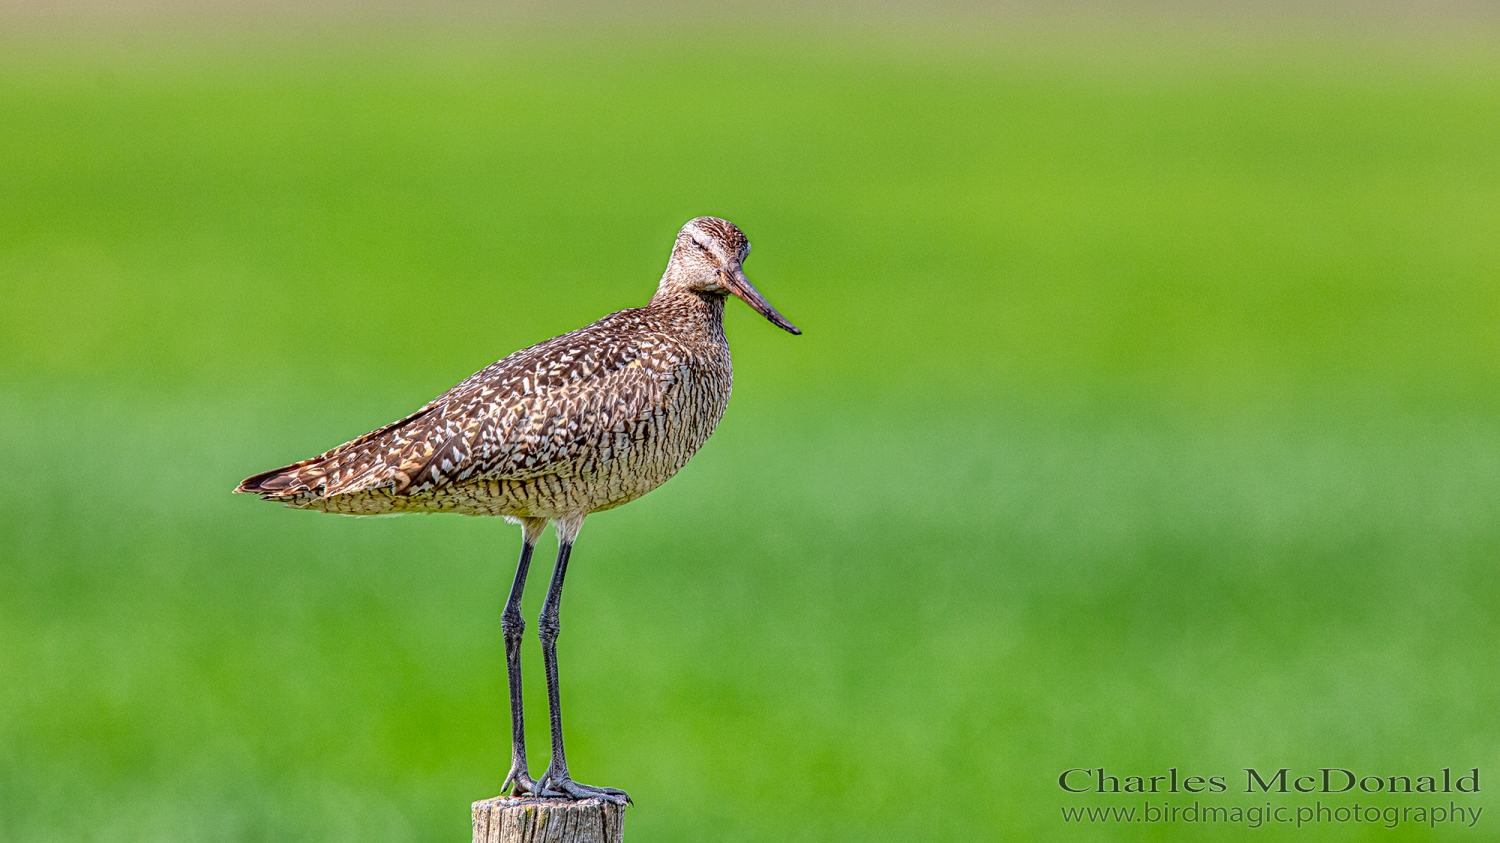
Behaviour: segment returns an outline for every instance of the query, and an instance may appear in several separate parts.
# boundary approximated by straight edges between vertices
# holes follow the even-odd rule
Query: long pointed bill
[[[773,324],[794,335],[801,335],[801,330],[791,323],[772,306],[749,281],[742,271],[737,268],[722,273],[722,280],[725,288],[742,300]]]

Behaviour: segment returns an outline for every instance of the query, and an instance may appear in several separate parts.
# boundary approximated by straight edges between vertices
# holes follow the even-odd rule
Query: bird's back
[[[419,511],[548,518],[608,509],[638,497],[670,478],[705,441],[725,411],[732,382],[730,355],[722,328],[722,297],[691,296],[613,313],[588,326],[516,352],[469,377],[411,415],[355,439],[320,456],[247,479],[236,491],[255,493],[296,507],[351,514],[374,514]]]

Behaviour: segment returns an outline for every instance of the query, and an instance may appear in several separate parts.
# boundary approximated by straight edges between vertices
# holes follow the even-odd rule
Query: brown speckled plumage
[[[511,702],[512,763],[502,788],[536,796],[629,801],[624,791],[579,784],[570,777],[563,746],[556,647],[562,586],[572,545],[586,515],[624,504],[652,490],[675,474],[710,436],[726,407],[731,392],[731,358],[722,323],[726,295],[733,294],[787,332],[801,332],[772,308],[744,276],[741,265],[750,247],[740,230],[723,219],[702,216],[687,223],[679,233],[659,288],[647,306],[613,313],[588,326],[515,353],[483,369],[408,416],[314,458],[246,479],[236,489],[299,508],[355,515],[413,512],[444,512],[502,516],[522,523],[523,549],[502,619]],[[521,683],[521,598],[536,540],[549,521],[556,523],[560,549],[538,627],[547,680],[553,757],[545,775],[534,781],[527,771]]]
[[[351,515],[417,511],[546,518],[600,511],[633,500],[671,477],[707,439],[722,415],[731,391],[731,361],[721,325],[723,298],[689,293],[655,298],[647,307],[617,312],[583,328],[512,354],[471,376],[412,415],[341,446],[313,460],[246,481],[245,489],[300,507]]]
[[[308,460],[246,479],[237,489],[301,508],[356,515],[410,512],[444,512],[543,519],[577,518],[624,504],[652,490],[675,474],[708,438],[724,412],[732,387],[731,357],[722,322],[725,293],[734,291],[724,280],[750,249],[742,233],[729,222],[709,217],[691,221],[680,234],[658,292],[645,307],[615,312],[588,326],[516,352],[472,375],[411,415]]]

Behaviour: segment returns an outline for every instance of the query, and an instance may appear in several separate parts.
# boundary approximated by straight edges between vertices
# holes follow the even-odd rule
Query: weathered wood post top
[[[597,798],[580,800],[501,796],[475,802],[472,806],[473,843],[622,843],[624,805]]]

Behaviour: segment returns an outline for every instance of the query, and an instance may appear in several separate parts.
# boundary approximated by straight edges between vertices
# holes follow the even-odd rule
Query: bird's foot
[[[530,776],[523,763],[515,762],[512,766],[500,790],[503,796],[514,784],[514,790],[510,791],[511,796],[539,795],[539,789],[537,784]]]
[[[617,788],[596,787],[575,782],[565,773],[557,774],[550,768],[536,784],[536,795],[547,797],[560,797],[578,800],[597,798],[618,804],[633,804],[626,792]]]

